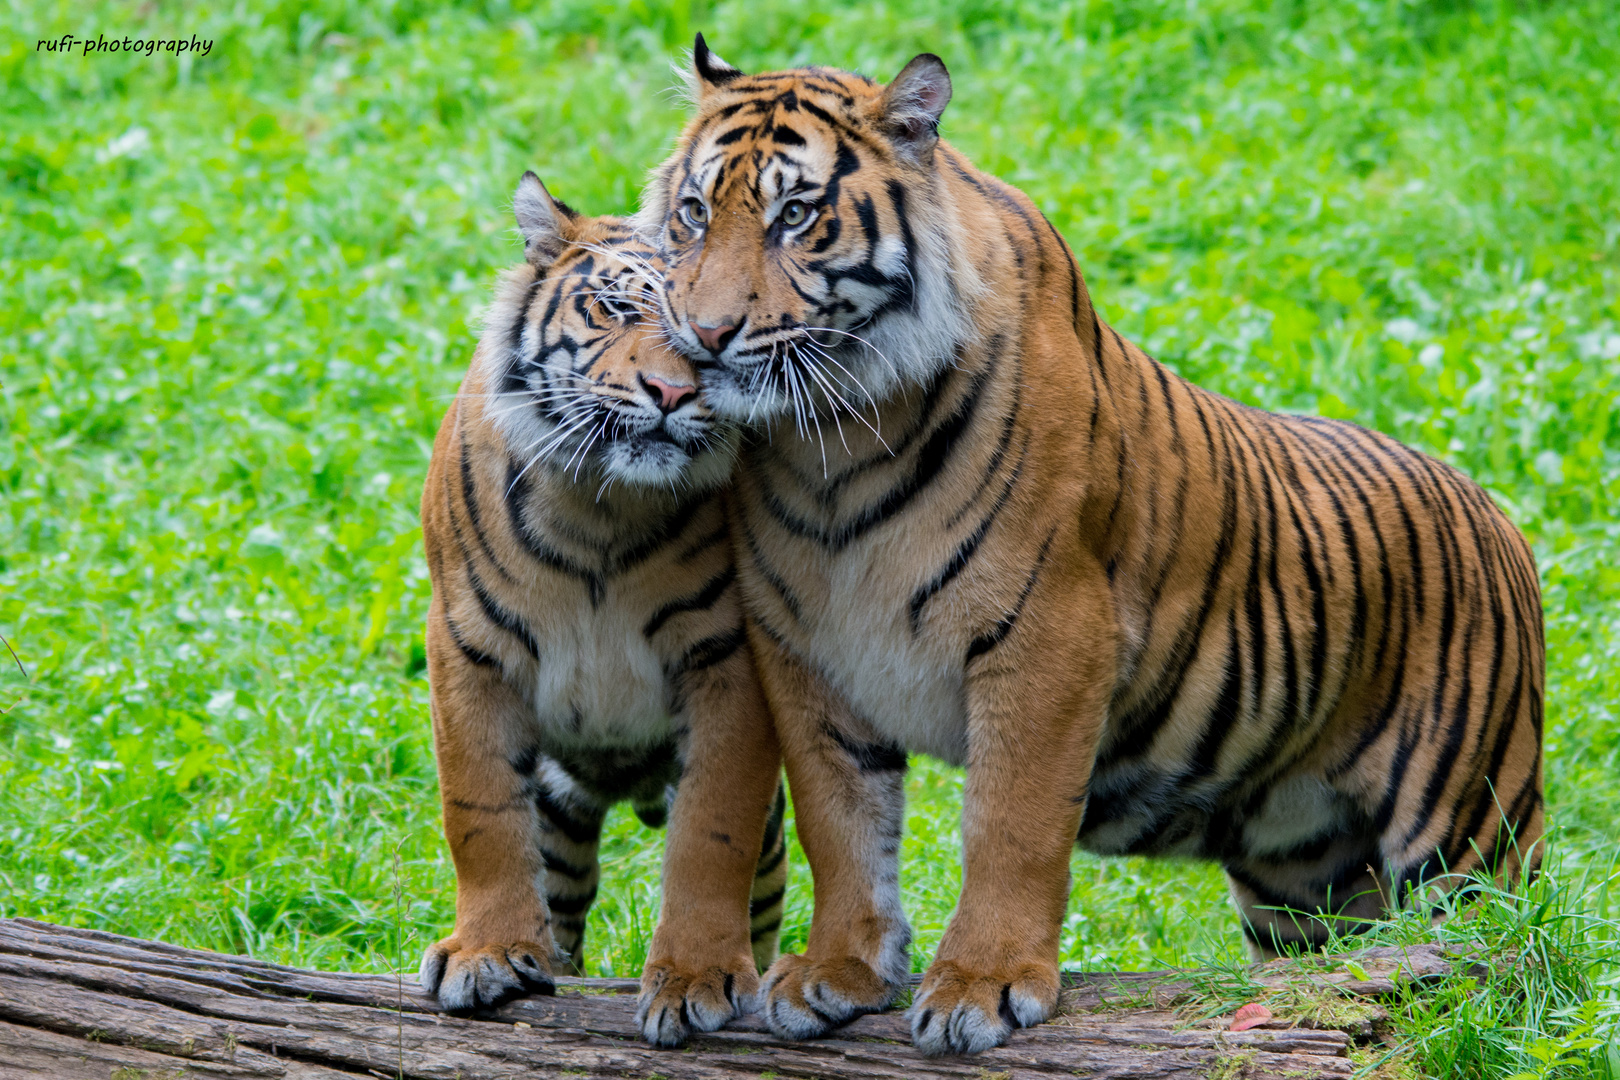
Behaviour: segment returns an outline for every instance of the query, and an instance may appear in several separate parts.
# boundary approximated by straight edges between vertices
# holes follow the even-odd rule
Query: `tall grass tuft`
[[[1478,876],[1434,905],[1443,921],[1430,926],[1428,911],[1410,911],[1371,932],[1367,943],[1404,945],[1435,941],[1480,965],[1429,985],[1407,984],[1389,1007],[1400,1034],[1394,1054],[1412,1059],[1427,1075],[1465,1080],[1506,1077],[1516,1080],[1620,1076],[1620,922],[1611,897],[1620,875],[1615,861],[1569,866],[1562,857],[1556,835],[1550,839],[1547,860],[1538,876],[1515,891]]]
[[[1373,947],[1438,946],[1455,961],[1451,975],[1400,981],[1394,994],[1381,1003],[1389,1018],[1388,1035],[1379,1047],[1358,1052],[1358,1077],[1392,1080],[1417,1074],[1449,1080],[1557,1080],[1584,1076],[1609,1080],[1620,1077],[1620,927],[1610,894],[1620,881],[1620,847],[1606,865],[1590,860],[1571,865],[1554,835],[1545,864],[1532,880],[1501,884],[1482,873],[1432,883],[1450,891],[1412,899],[1399,913],[1362,931],[1335,933],[1320,954],[1297,956],[1302,978],[1280,987],[1261,982],[1247,964],[1216,960],[1192,975],[1191,1015],[1209,1017],[1232,1013],[1242,1003],[1264,1000],[1278,1015],[1328,1025],[1369,1018],[1366,1006],[1310,979],[1325,966],[1366,977],[1356,954]]]

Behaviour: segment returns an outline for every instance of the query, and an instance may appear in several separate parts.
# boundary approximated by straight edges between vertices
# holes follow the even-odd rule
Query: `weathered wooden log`
[[[862,1017],[824,1039],[796,1043],[778,1039],[753,1015],[671,1052],[642,1044],[633,1021],[637,983],[629,979],[560,979],[556,996],[520,999],[476,1020],[444,1015],[412,977],[316,972],[110,934],[16,919],[0,921],[0,1077],[48,1077],[58,1080],[170,1080],[223,1077],[331,1080],[361,1076],[431,1080],[609,1077],[721,1080],[740,1077],[893,1078],[904,1077],[1007,1078],[1062,1076],[1191,1080],[1196,1077],[1300,1078],[1349,1076],[1351,1046],[1376,1037],[1381,1012],[1373,1005],[1284,1015],[1248,1032],[1228,1031],[1230,1016],[1199,1019],[1187,1007],[1199,980],[1188,973],[1067,973],[1059,1015],[1047,1024],[1014,1033],[1009,1045],[972,1058],[925,1058],[912,1049],[903,1013]],[[1450,973],[1453,961],[1431,948],[1366,951],[1352,965],[1264,966],[1245,977],[1262,987],[1298,986],[1330,994],[1385,994],[1403,980]]]

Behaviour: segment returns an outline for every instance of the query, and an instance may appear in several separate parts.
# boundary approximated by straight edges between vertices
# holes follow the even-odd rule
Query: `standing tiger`
[[[585,218],[554,202],[534,174],[526,174],[513,202],[528,258],[500,283],[467,378],[438,431],[421,512],[433,594],[425,632],[445,832],[458,874],[455,933],[425,951],[420,982],[453,1011],[489,1007],[524,991],[552,992],[554,963],[579,974],[587,911],[597,892],[599,833],[610,805],[626,800],[649,826],[669,821],[662,914],[649,954],[641,1020],[649,1040],[676,1043],[693,1026],[712,1031],[752,999],[759,971],[774,958],[786,874],[778,751],[746,639],[721,491],[735,457],[735,426],[714,419],[698,397],[692,365],[663,342],[648,297],[659,269],[622,220]]]
[[[823,67],[748,76],[710,54],[700,36],[694,56],[696,114],[649,185],[638,224],[667,261],[661,313],[672,340],[695,361],[711,407],[754,428],[735,475],[732,516],[752,643],[778,730],[817,903],[805,954],[782,956],[764,978],[762,1007],[773,1031],[806,1038],[894,1001],[910,970],[897,867],[907,753],[925,752],[966,767],[962,887],[956,911],[910,1007],[914,1042],[927,1053],[983,1051],[1054,1010],[1071,850],[1192,856],[1219,861],[1255,952],[1316,946],[1482,867],[1508,880],[1533,867],[1542,825],[1543,640],[1536,570],[1524,539],[1477,485],[1446,465],[1351,423],[1263,413],[1186,383],[1101,321],[1066,243],[1025,195],[978,170],[936,134],[952,85],[938,57],[919,55],[887,86]]]

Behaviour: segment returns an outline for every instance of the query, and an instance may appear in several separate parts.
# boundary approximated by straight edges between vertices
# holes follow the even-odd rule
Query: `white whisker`
[[[824,394],[828,396],[831,412],[840,441],[847,455],[849,449],[838,415],[838,406],[842,405],[845,410],[853,413],[848,404],[837,392],[829,381],[825,372],[814,360],[795,349],[794,353],[797,361],[802,364],[804,372],[810,376],[821,388]],[[824,477],[826,467],[824,462]]]
[[[885,451],[889,449],[878,427],[829,385],[826,386],[827,392],[837,405],[841,405],[851,416],[869,429]],[[848,375],[848,371],[829,353],[822,347],[814,343],[813,339],[807,338],[803,341],[809,343],[817,355],[837,366]],[[818,365],[820,372],[832,383],[830,374]],[[866,398],[874,406],[874,417],[876,418],[875,408],[876,404],[868,392]],[[865,388],[850,374],[851,379],[865,392]],[[807,366],[813,362],[810,357],[806,357]]]
[[[898,374],[896,367],[887,355],[866,339],[849,331],[826,327],[816,327],[806,326],[801,329],[814,332],[826,332],[848,337],[858,342],[870,350],[885,362],[892,373]]]

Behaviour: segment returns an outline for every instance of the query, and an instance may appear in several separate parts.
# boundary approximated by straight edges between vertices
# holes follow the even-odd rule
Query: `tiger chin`
[[[649,1042],[676,1046],[694,1029],[713,1030],[751,1005],[761,969],[775,956],[786,874],[778,750],[744,630],[723,498],[736,450],[736,425],[716,418],[699,396],[691,363],[665,343],[649,298],[662,276],[656,257],[619,218],[587,218],[556,202],[531,172],[516,190],[514,206],[526,260],[501,278],[467,376],[438,433],[422,501],[423,534],[434,589],[425,634],[444,827],[458,878],[455,931],[424,953],[420,983],[453,1013],[487,1010],[523,993],[552,993],[556,975],[581,973],[587,913],[598,889],[598,841],[607,809],[626,801],[650,827],[668,822],[661,917],[648,954],[638,1020]]]
[[[1403,904],[1424,906],[1477,870],[1509,882],[1536,866],[1543,826],[1541,744],[1544,648],[1536,570],[1526,541],[1477,485],[1444,464],[1353,424],[1263,413],[1190,385],[1103,322],[1067,244],[1025,194],[982,172],[937,135],[952,83],[940,58],[923,53],[887,85],[824,67],[749,75],[723,62],[698,38],[691,76],[696,112],[645,192],[639,224],[666,261],[659,309],[672,340],[693,359],[715,411],[759,431],[742,448],[730,505],[751,636],[794,795],[796,826],[815,879],[816,909],[804,955],[782,957],[767,974],[761,1009],[776,1033],[807,1038],[895,1001],[911,968],[897,872],[908,752],[966,765],[961,898],[909,1009],[914,1043],[927,1054],[980,1052],[1053,1013],[1071,850],[1209,858],[1225,869],[1244,935],[1257,955],[1320,947]]]

